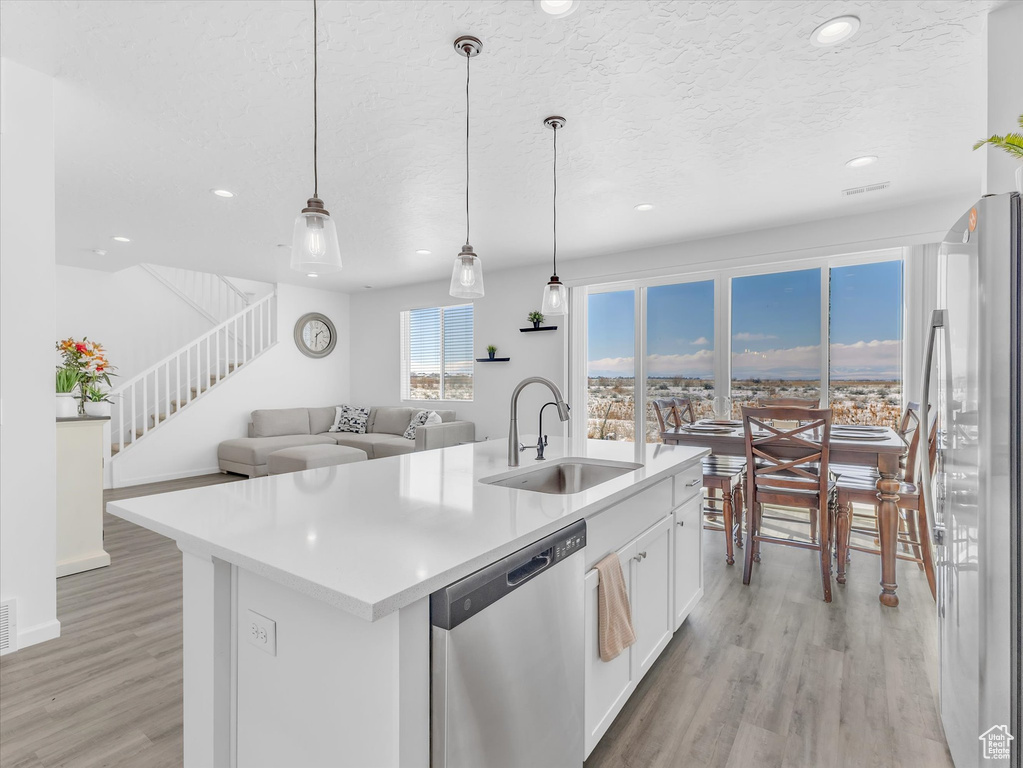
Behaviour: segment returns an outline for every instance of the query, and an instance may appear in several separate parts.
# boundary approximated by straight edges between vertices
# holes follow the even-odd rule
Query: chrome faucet
[[[547,386],[553,394],[559,417],[562,422],[567,421],[569,417],[569,406],[565,402],[559,389],[554,383],[544,377],[530,377],[521,381],[515,388],[511,397],[508,445],[508,465],[512,467],[519,467],[519,439],[517,419],[517,403],[520,392],[529,384],[538,383]],[[542,458],[542,450],[538,447],[538,458]],[[542,434],[539,439],[542,446]]]

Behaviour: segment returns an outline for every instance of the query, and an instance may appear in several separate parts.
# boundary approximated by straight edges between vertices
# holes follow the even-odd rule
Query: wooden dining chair
[[[758,401],[759,407],[792,407],[816,409],[819,405],[819,399],[789,398],[762,398]]]
[[[743,505],[742,489],[745,464],[744,458],[719,455],[713,455],[703,459],[703,474],[702,485],[708,495],[704,495],[703,516],[705,529],[725,531],[726,547],[726,564],[734,564],[734,542],[739,535],[737,521],[741,520]],[[662,398],[651,401],[661,432],[695,422],[693,403],[687,398]]]
[[[746,451],[746,481],[747,527],[743,584],[750,585],[754,561],[759,553],[759,545],[764,542],[818,550],[824,600],[831,603],[831,552],[833,536],[835,482],[829,476],[828,460],[832,409],[785,407],[743,407],[742,413]],[[812,530],[808,540],[784,538],[763,533],[761,526],[764,505],[808,510]],[[779,422],[796,423],[789,427],[774,426]],[[791,522],[806,522],[793,518]]]
[[[898,542],[904,551],[896,553],[896,558],[914,562],[925,572],[932,598],[936,598],[936,585],[929,527],[926,518],[926,510],[920,485],[920,413],[918,404],[910,403],[900,425],[900,432],[908,442],[899,487],[899,517]],[[878,543],[880,533],[877,507],[879,503],[875,477],[850,473],[837,476],[838,485],[836,509],[836,558],[838,563],[836,580],[840,583],[846,583],[846,568],[852,550],[881,555]],[[933,474],[936,457],[936,430],[931,429],[925,458]],[[852,545],[853,532],[871,540],[871,545]],[[867,514],[855,514],[852,507],[854,503],[868,507],[872,511]]]

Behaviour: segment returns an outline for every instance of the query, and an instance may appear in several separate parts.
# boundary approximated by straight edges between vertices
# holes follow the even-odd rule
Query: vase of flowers
[[[58,368],[74,371],[78,374],[77,393],[79,401],[78,413],[83,416],[86,412],[87,392],[88,388],[96,388],[101,381],[109,385],[114,369],[107,359],[104,348],[98,343],[84,338],[80,341],[70,338],[57,342],[56,347],[62,358],[62,364]]]
[[[1023,132],[1015,133],[1010,132],[1003,136],[993,135],[986,139],[976,142],[973,148],[975,150],[986,144],[1002,150],[1019,162],[1015,172],[1015,184],[1018,192],[1023,195]],[[1023,115],[1019,115],[1018,122],[1019,128],[1023,129]]]
[[[539,311],[531,311],[528,316],[528,320],[533,324],[534,329],[539,329],[541,324],[545,318],[543,314]]]
[[[111,401],[105,392],[98,387],[92,386],[86,386],[84,404],[85,415],[93,417],[110,417],[111,413]]]
[[[78,405],[76,394],[80,380],[80,376],[76,370],[68,368],[58,368],[56,372],[55,390],[56,394],[56,418],[70,418],[76,416],[78,412]]]

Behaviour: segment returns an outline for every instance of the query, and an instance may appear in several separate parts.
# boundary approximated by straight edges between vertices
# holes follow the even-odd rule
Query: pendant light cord
[[[553,202],[553,258],[554,274],[557,275],[557,268],[556,264],[557,252],[557,132],[558,128],[555,123],[553,130],[554,134],[554,154],[553,185],[554,189]]]
[[[313,98],[314,112],[314,197],[318,199],[318,106],[317,102],[318,80],[317,32],[317,0],[313,0],[313,49],[314,53],[313,72],[314,100]]]
[[[470,243],[469,236],[469,139],[470,135],[469,108],[470,101],[469,94],[470,72],[470,53],[467,49],[465,52],[466,58],[466,145],[465,149],[466,159],[466,176],[465,180],[466,188],[466,245]]]

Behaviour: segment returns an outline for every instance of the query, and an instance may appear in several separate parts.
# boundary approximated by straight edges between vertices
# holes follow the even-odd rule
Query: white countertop
[[[211,555],[300,591],[370,621],[383,617],[579,519],[592,516],[709,453],[705,448],[657,445],[639,446],[639,458],[633,443],[587,440],[570,452],[572,456],[641,463],[643,467],[574,495],[554,495],[484,484],[478,480],[508,472],[506,440],[497,440],[113,502],[109,502],[106,511],[178,541],[182,551]],[[565,455],[565,442],[552,438],[546,453],[551,460]],[[532,449],[520,454],[521,471],[540,466]]]

